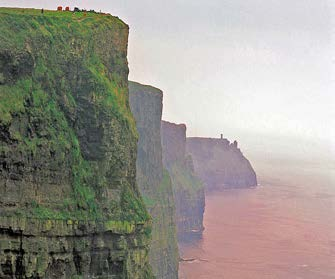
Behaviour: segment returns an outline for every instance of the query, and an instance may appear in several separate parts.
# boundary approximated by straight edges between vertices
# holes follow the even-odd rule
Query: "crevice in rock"
[[[15,274],[17,279],[23,279],[24,277],[25,272],[25,268],[23,262],[24,252],[25,254],[23,247],[23,232],[21,229],[19,232],[20,244],[19,253],[16,259],[15,268]]]
[[[77,274],[80,275],[82,274],[81,267],[81,263],[82,259],[78,252],[74,248],[73,251],[73,259],[75,266]]]

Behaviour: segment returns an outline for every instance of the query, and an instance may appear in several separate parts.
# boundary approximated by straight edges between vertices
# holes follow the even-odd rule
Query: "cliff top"
[[[226,138],[219,138],[203,137],[187,137],[186,140],[189,141],[204,141],[217,142],[221,142],[230,143],[230,141]]]
[[[177,124],[175,123],[170,122],[165,120],[162,120],[162,124],[167,125],[178,127],[181,127],[185,129],[186,131],[186,124],[182,123]]]
[[[197,137],[188,137],[187,136],[186,141],[189,144],[191,144],[214,145],[212,144],[216,145],[223,146],[227,148],[229,147],[238,151],[241,152],[239,148],[238,147],[238,143],[236,140],[232,142],[231,142],[226,138],[215,138]]]
[[[69,19],[85,23],[110,20],[108,21],[118,22],[128,27],[129,26],[116,16],[114,16],[105,13],[87,12],[58,11],[54,10],[44,10],[43,14],[41,13],[41,9],[23,8],[10,8],[0,7],[0,15],[3,14],[13,15],[26,16],[40,17],[55,18]]]
[[[221,138],[205,137],[187,137],[187,139],[194,140],[214,140],[212,141],[219,140],[227,140],[227,138]]]
[[[161,95],[164,93],[158,88],[154,87],[150,85],[140,84],[142,83],[131,81],[129,81],[129,88],[132,88],[131,92],[132,91],[136,91],[144,93],[153,94]]]

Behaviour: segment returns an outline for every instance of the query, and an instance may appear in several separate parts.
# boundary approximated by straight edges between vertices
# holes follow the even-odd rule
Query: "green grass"
[[[31,79],[26,79],[24,80],[20,80],[15,86],[5,85],[0,86],[1,91],[0,98],[0,123],[5,124],[9,124],[12,118],[12,113],[21,113],[25,110],[24,106],[24,102],[27,95],[31,90],[32,83]]]
[[[123,211],[122,212],[122,220],[129,221],[133,221],[133,220],[141,222],[141,221],[150,219],[150,215],[148,213],[146,209],[143,205],[143,201],[141,197],[136,195],[135,194],[133,190],[131,190],[129,186],[125,186],[123,190],[121,197],[121,208],[126,209],[128,209]]]
[[[0,75],[0,125],[11,127],[11,137],[16,141],[15,148],[24,154],[31,154],[35,157],[43,156],[43,150],[53,150],[60,162],[67,162],[70,167],[73,192],[56,209],[33,201],[27,212],[17,212],[41,219],[84,219],[103,220],[109,217],[116,220],[141,221],[150,219],[145,207],[143,201],[130,184],[123,183],[120,202],[112,201],[108,204],[110,211],[106,217],[105,207],[107,203],[101,197],[101,193],[109,182],[100,171],[100,165],[84,159],[74,124],[71,119],[75,116],[78,103],[78,93],[86,96],[94,106],[96,119],[102,114],[118,123],[117,130],[123,138],[118,140],[129,140],[128,149],[135,145],[137,134],[135,123],[128,105],[126,47],[128,31],[128,26],[115,16],[90,13],[80,13],[49,11],[45,10],[43,15],[40,10],[24,9],[0,8],[0,51],[6,51],[12,54],[14,60],[9,62],[22,67],[17,59],[22,54],[31,56],[35,65],[29,70],[29,74],[18,76],[14,82],[8,83],[4,74]],[[127,159],[123,153],[130,150],[119,150],[114,146],[113,152],[118,152],[117,157],[121,162]],[[29,119],[28,127],[21,127],[25,124],[15,124],[14,119]],[[0,147],[0,152],[10,152],[13,147],[5,145]],[[76,79],[82,79],[85,86],[79,89]],[[110,69],[110,58],[106,52],[113,56],[113,69]],[[27,133],[31,129],[34,133]],[[66,71],[71,71],[67,76]],[[115,142],[120,145],[124,143]]]
[[[163,176],[160,184],[158,188],[160,192],[165,193],[166,189],[170,187],[171,187],[171,181],[169,172],[165,169],[163,171]]]
[[[157,201],[152,198],[148,197],[150,196],[142,195],[143,199],[144,202],[147,208],[151,208],[155,206]]]
[[[182,164],[177,162],[171,167],[170,173],[173,181],[173,185],[178,188],[178,190],[182,189],[187,191],[190,195],[191,196],[197,195],[198,191],[203,188],[203,185],[199,178],[198,178],[189,170]]]
[[[86,12],[73,12],[50,10],[44,10],[43,14],[41,13],[41,9],[17,8],[8,8],[0,7],[0,13],[16,15],[25,16],[44,17],[50,19],[58,18],[59,19],[63,19],[80,20],[84,20],[89,22],[93,24],[99,23],[99,20],[112,20],[117,23],[124,24],[124,22],[117,17],[113,16],[109,14],[105,14]]]
[[[171,185],[171,181],[170,176],[168,171],[164,169],[163,172],[163,176],[161,181],[157,188],[155,188],[155,192],[150,194],[142,194],[143,200],[147,208],[151,209],[157,205],[166,205],[161,203],[163,202],[167,202],[166,199],[170,194],[171,196],[173,192],[169,193],[169,190],[173,191],[172,190]]]

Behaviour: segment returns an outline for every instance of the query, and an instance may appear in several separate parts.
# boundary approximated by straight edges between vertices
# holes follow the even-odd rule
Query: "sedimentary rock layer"
[[[192,156],[186,155],[186,127],[183,123],[178,125],[170,122],[162,121],[162,136],[163,158],[163,164],[169,171],[173,187],[174,196],[176,207],[176,217],[178,236],[181,239],[190,235],[201,234],[203,230],[203,217],[205,202],[204,190],[203,185],[194,172]]]
[[[141,193],[152,217],[152,241],[149,256],[153,271],[157,278],[165,279],[172,278],[178,278],[178,251],[176,237],[175,214],[175,208],[171,182],[168,171],[163,170],[162,158],[161,131],[162,101],[163,97],[162,91],[153,87],[133,82],[129,82],[129,97],[131,109],[135,118],[139,135],[137,165],[137,181]]]
[[[23,9],[6,9],[0,8],[0,239],[0,278],[152,278],[148,257],[150,234],[149,217],[136,185],[137,133],[135,123],[129,108],[127,52],[128,26],[116,17],[92,13],[55,12]]]
[[[196,174],[201,178],[205,185],[207,191],[219,190],[225,188],[241,188],[257,186],[257,181],[256,174],[251,165],[237,146],[237,142],[230,143],[227,139],[203,138],[187,138],[187,152],[192,155]]]

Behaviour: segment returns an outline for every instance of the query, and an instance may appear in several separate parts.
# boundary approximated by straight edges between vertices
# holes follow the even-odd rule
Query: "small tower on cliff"
[[[223,137],[223,134],[221,134],[220,138],[222,141]]]

